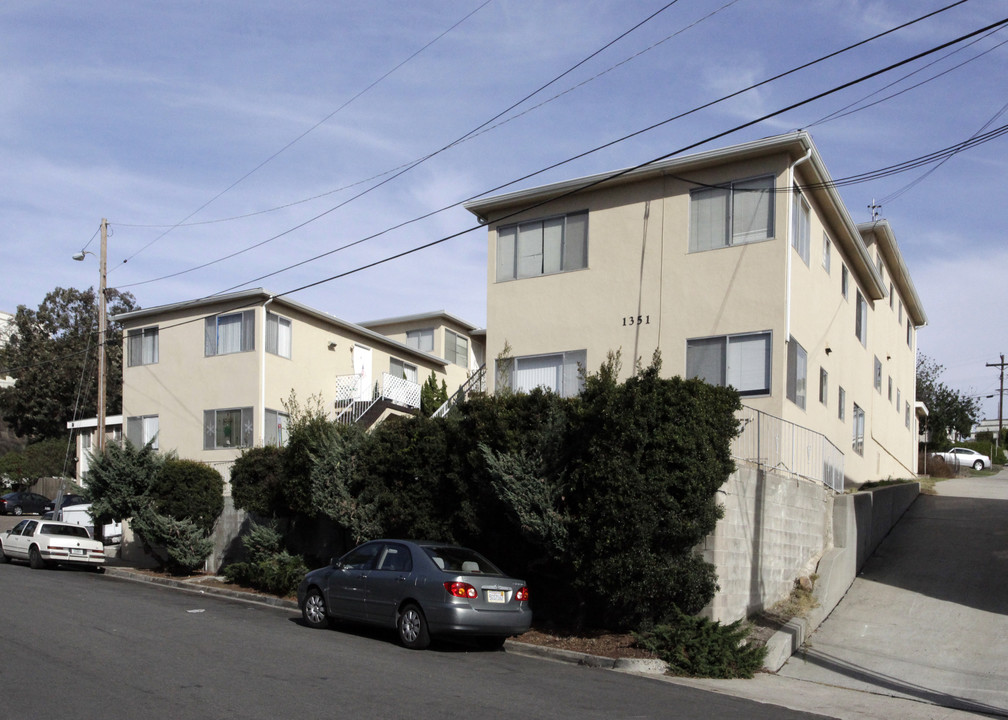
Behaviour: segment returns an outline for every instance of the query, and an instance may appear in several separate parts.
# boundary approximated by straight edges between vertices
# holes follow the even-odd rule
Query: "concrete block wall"
[[[833,521],[833,493],[822,484],[762,471],[750,466],[740,466],[721,489],[725,514],[701,548],[705,559],[716,566],[720,590],[705,611],[707,617],[724,622],[737,620],[788,596],[796,578],[812,573],[818,560],[832,543]]]

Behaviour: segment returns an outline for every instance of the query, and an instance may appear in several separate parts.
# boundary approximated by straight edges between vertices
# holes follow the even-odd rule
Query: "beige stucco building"
[[[123,424],[125,437],[139,445],[152,440],[160,451],[176,451],[180,457],[202,461],[219,468],[227,480],[230,466],[243,447],[285,443],[289,417],[284,405],[293,393],[303,408],[316,396],[334,419],[372,423],[388,412],[408,412],[420,406],[420,386],[432,373],[452,392],[464,381],[482,353],[482,335],[467,323],[441,312],[376,323],[375,328],[390,330],[388,334],[342,320],[289,299],[259,289],[140,310],[115,316],[124,329]],[[454,339],[450,361],[445,359],[444,338]],[[441,344],[427,344],[428,333]]]
[[[579,366],[596,371],[611,351],[621,351],[623,376],[660,350],[663,374],[696,377],[738,388],[745,405],[788,423],[820,433],[843,454],[842,472],[848,485],[886,477],[911,477],[916,473],[917,423],[915,412],[916,330],[926,323],[926,316],[889,224],[884,219],[857,225],[845,207],[809,134],[800,132],[665,161],[630,170],[577,179],[471,202],[465,206],[489,227],[486,353],[490,360],[489,382],[524,390],[541,384],[567,396],[580,388]]]

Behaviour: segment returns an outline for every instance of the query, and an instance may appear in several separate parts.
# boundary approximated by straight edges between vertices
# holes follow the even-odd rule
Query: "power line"
[[[690,115],[855,49],[868,43],[935,16],[962,4],[968,0],[958,0],[945,6],[838,50],[832,52],[729,94],[569,158],[477,194],[471,197],[424,214],[360,239],[224,290],[221,293],[265,279],[381,236],[484,195],[495,192],[643,134]],[[408,171],[420,163],[451,147],[491,123],[567,74],[678,1],[674,0],[662,8],[535,91],[455,141],[415,162],[396,174],[337,205],[286,230],[240,250],[184,270],[143,281],[119,286],[128,288],[172,278],[219,263],[263,246],[310,224]]]
[[[134,287],[174,277],[213,265],[265,245],[322,218],[410,171],[421,164],[458,144],[567,75],[645,24],[680,0],[671,0],[667,4],[573,65],[549,81],[473,129],[438,149],[402,167],[386,178],[338,204],[306,220],[283,232],[235,252],[181,271],[144,281],[122,285],[122,288]]]
[[[346,101],[322,119],[296,137],[257,165],[216,195],[192,212],[183,220],[176,223],[128,257],[123,260],[124,264],[148,248],[211,204],[291,147],[380,83],[461,24],[493,0],[485,0],[484,2],[426,44]]]
[[[1008,24],[1008,17],[997,22],[878,70],[752,120],[632,167],[608,174],[604,177],[586,183],[561,194],[523,207],[496,220],[505,220],[559,199],[574,195],[617,178],[726,136],[863,82],[910,63],[994,28]],[[332,276],[287,291],[274,296],[280,297],[306,290],[429,248],[481,228],[480,224],[433,241]]]

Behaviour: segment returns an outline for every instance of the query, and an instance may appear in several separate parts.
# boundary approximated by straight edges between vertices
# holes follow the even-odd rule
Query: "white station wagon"
[[[12,559],[27,560],[32,568],[38,569],[59,564],[87,566],[99,568],[105,563],[104,545],[99,541],[92,539],[85,527],[77,524],[39,519],[24,519],[10,530],[0,535],[0,562],[7,562]]]

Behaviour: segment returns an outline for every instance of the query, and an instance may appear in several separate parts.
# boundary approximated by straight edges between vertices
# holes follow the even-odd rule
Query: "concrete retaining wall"
[[[920,483],[907,483],[836,497],[833,502],[832,523],[833,547],[824,552],[815,570],[818,576],[813,592],[819,606],[810,611],[806,618],[794,619],[767,643],[768,651],[763,668],[776,672],[827,617],[842,599],[867,560],[919,495]]]
[[[797,577],[811,574],[817,561],[832,542],[832,492],[822,484],[765,472],[750,466],[741,466],[722,488],[725,515],[701,547],[705,559],[716,566],[720,590],[705,611],[706,616],[724,622],[730,622],[747,616],[788,596]]]

